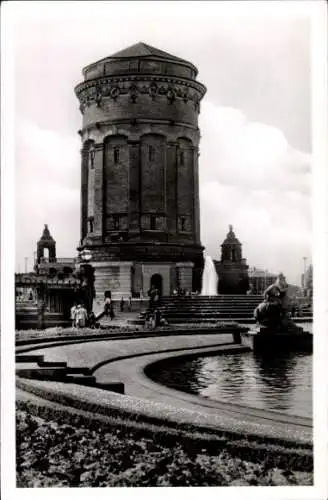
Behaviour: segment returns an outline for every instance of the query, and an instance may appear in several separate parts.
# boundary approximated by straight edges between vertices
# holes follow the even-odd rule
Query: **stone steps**
[[[15,367],[16,375],[24,379],[30,379],[45,380],[49,381],[71,383],[99,388],[105,390],[115,392],[120,394],[124,394],[124,383],[117,381],[111,381],[98,383],[95,376],[90,373],[90,369],[87,367],[68,367],[66,362],[56,361],[44,361],[44,355],[22,354],[15,357],[16,365]]]
[[[170,324],[213,323],[226,320],[244,322],[254,322],[254,310],[263,299],[261,295],[220,295],[216,296],[186,296],[182,297],[176,296],[162,297],[157,307],[161,313],[162,317]],[[302,317],[312,317],[312,312],[311,308],[303,308],[302,313]],[[145,313],[139,315],[138,322],[133,321],[133,324],[144,324]]]

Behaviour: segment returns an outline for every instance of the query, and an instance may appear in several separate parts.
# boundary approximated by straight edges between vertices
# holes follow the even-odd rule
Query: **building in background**
[[[221,261],[214,261],[219,280],[218,281],[218,290],[219,294],[247,294],[249,287],[248,266],[245,259],[242,256],[242,246],[240,242],[236,237],[231,224],[229,227],[229,231],[224,241],[221,246]]]
[[[75,271],[76,265],[76,258],[56,258],[56,242],[50,233],[47,223],[45,224],[42,235],[37,244],[36,260],[34,264],[34,269],[37,274],[40,275],[59,276],[61,278],[69,276]]]
[[[250,291],[253,294],[258,294],[262,295],[267,287],[274,283],[277,278],[277,274],[271,273],[267,270],[260,269],[255,267],[251,267],[248,272],[249,279]]]

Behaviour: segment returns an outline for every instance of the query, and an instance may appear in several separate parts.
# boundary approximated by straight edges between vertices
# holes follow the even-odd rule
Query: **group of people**
[[[179,288],[173,290],[173,295],[176,296],[182,297],[185,296],[197,295],[200,294],[196,292],[194,293],[193,293],[188,290],[183,289]]]
[[[168,325],[168,322],[163,318],[159,309],[152,310],[154,311],[149,310],[146,312],[145,321],[145,326],[150,328],[154,328]]]
[[[82,328],[87,326],[92,328],[96,328],[96,319],[94,314],[92,311],[89,315],[83,304],[79,303],[78,304],[74,303],[75,304],[71,307],[70,316],[72,323],[72,328]]]

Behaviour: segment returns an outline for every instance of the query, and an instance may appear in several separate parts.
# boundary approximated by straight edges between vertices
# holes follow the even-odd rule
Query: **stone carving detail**
[[[171,104],[175,101],[176,95],[176,93],[174,89],[170,87],[169,87],[167,91],[167,96],[168,100]]]
[[[156,83],[154,82],[150,84],[149,89],[149,94],[151,97],[153,101],[158,91],[158,88]]]
[[[115,100],[119,96],[120,92],[120,88],[118,86],[114,86],[116,87],[111,88],[110,92],[110,96]]]
[[[135,103],[137,99],[138,93],[138,87],[135,85],[131,85],[130,90],[129,88],[130,94],[130,101],[133,103]]]
[[[84,113],[85,108],[95,103],[98,108],[103,104],[103,99],[107,98],[116,100],[121,95],[128,94],[129,98],[132,103],[136,102],[139,94],[143,94],[148,95],[153,100],[159,95],[166,96],[169,102],[172,103],[177,99],[181,99],[186,104],[189,102],[193,103],[195,109],[199,114],[200,108],[200,102],[201,96],[198,92],[190,93],[189,87],[191,86],[180,80],[174,81],[173,79],[156,77],[144,82],[139,78],[128,79],[126,78],[114,79],[104,79],[97,83],[97,85],[93,84],[85,85],[78,90],[77,94],[80,101],[80,111]],[[201,89],[198,90],[201,94]]]

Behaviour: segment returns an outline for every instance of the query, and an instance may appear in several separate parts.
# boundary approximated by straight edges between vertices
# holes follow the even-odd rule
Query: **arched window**
[[[180,151],[179,154],[179,162],[181,166],[184,166],[184,162],[185,158],[184,155],[184,151]]]

